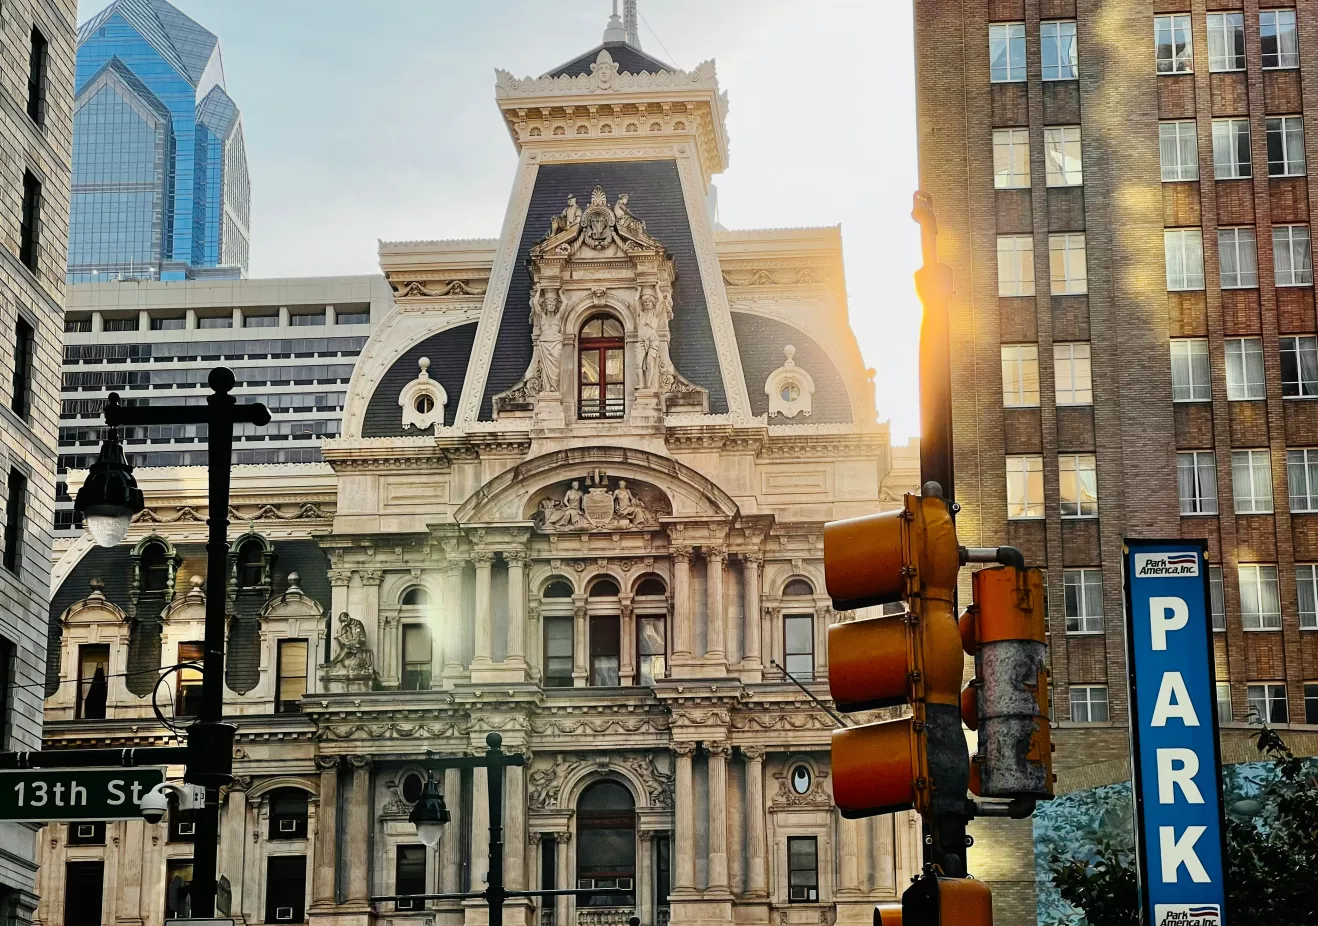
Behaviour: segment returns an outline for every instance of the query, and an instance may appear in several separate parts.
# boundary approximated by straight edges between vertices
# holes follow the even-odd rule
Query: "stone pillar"
[[[367,629],[368,634],[374,634],[375,642],[375,652],[379,653],[384,632],[379,619],[379,588],[383,579],[380,570],[360,570],[362,611],[354,616],[360,619]],[[399,668],[395,667],[390,671],[398,674]]]
[[[539,601],[529,601],[527,608],[527,626],[528,646],[527,653],[528,675],[532,681],[540,681],[542,673],[541,663],[543,646],[543,628],[541,622],[541,613]]]
[[[349,610],[349,589],[351,570],[345,569],[330,569],[329,574],[331,586],[331,613],[326,616],[326,637],[332,640],[334,619],[339,615]],[[316,656],[315,663],[319,665],[328,661],[326,650],[322,649]]]
[[[444,616],[442,631],[443,640],[442,647],[444,656],[443,675],[445,679],[455,679],[463,675],[462,631],[461,630],[464,618],[462,580],[462,563],[452,560],[444,562],[442,577],[442,607],[441,612]]]
[[[766,809],[764,791],[764,775],[763,762],[765,751],[762,746],[746,746],[741,748],[745,761],[747,838],[748,842],[746,894],[758,898],[767,897],[767,872]]]
[[[221,829],[219,851],[219,873],[228,876],[231,888],[232,909],[241,910],[244,890],[243,855],[248,840],[244,840],[247,818],[247,785],[251,779],[238,777],[227,789]],[[118,875],[120,880],[131,875],[122,868]],[[124,863],[132,865],[125,853]],[[141,861],[140,857],[136,860],[139,873]]]
[[[336,857],[339,840],[338,829],[339,779],[339,756],[317,756],[315,761],[320,773],[319,798],[315,839],[312,896],[312,909],[330,913],[336,903]]]
[[[474,653],[472,664],[472,668],[488,668],[492,661],[492,635],[491,590],[493,553],[485,551],[474,551],[469,555],[476,572]]]
[[[461,850],[459,835],[461,831],[461,769],[446,769],[443,774],[443,795],[451,816],[449,824],[445,826],[439,849],[440,879],[440,893],[456,893],[461,890],[460,881]]]
[[[369,890],[370,851],[372,821],[371,800],[371,760],[369,756],[354,755],[348,758],[352,772],[352,787],[347,810],[347,832],[344,840],[348,853],[347,878],[347,904],[365,908],[368,904]]]
[[[508,603],[507,654],[505,664],[517,669],[526,669],[526,601],[527,595],[525,573],[527,554],[523,551],[504,552],[504,558],[508,565]]]
[[[673,894],[692,894],[695,889],[694,856],[694,820],[692,762],[696,744],[692,742],[677,742],[670,745],[675,757],[674,845],[671,854],[673,861]]]
[[[856,830],[857,822],[845,819],[838,814],[835,818],[838,835],[839,881],[837,895],[854,895],[859,893],[858,839]]]
[[[777,662],[779,666],[778,675],[784,679],[782,672],[785,668],[784,662],[785,658],[783,651],[784,647],[782,617],[782,609],[778,606],[765,606],[764,611],[767,626],[770,634],[770,639],[766,650],[770,655],[770,659]]]
[[[692,654],[692,626],[690,580],[690,561],[693,550],[687,546],[677,546],[669,548],[673,563],[672,615],[673,635],[672,646],[674,663],[690,662]]]
[[[636,639],[634,611],[631,598],[627,596],[620,602],[620,639],[619,684],[624,687],[635,685],[635,671]]]
[[[554,833],[556,854],[555,866],[557,881],[556,888],[561,890],[575,887],[575,873],[569,870],[571,833],[566,831]],[[571,898],[566,895],[560,895],[555,900],[555,926],[569,926],[569,917],[572,911]]]
[[[641,926],[654,926],[653,842],[655,835],[653,831],[643,830],[638,833],[639,845],[636,874],[636,912],[640,919]]]
[[[727,893],[729,889],[727,847],[727,759],[731,747],[724,741],[703,743],[708,755],[708,800],[709,806],[708,829],[708,892]]]
[[[486,770],[482,769],[474,769],[472,775],[473,793],[471,805],[472,812],[470,866],[471,879],[468,891],[484,891],[488,875],[489,831],[488,780]],[[472,754],[484,755],[484,750],[473,750]]]
[[[760,571],[763,561],[763,554],[754,552],[742,554],[744,593],[745,635],[743,669],[755,673],[761,673],[763,668],[762,614],[760,604]]]
[[[830,605],[824,604],[816,606],[816,619],[814,623],[814,657],[813,676],[816,681],[826,680],[828,676],[828,668],[827,647],[828,627],[837,620],[837,614]]]
[[[526,832],[526,798],[524,784],[525,776],[523,767],[509,766],[505,771],[504,815],[505,819],[504,848],[505,885],[510,891],[527,889],[526,879],[524,875]]]
[[[726,634],[726,610],[724,598],[724,571],[726,563],[726,551],[720,547],[703,548],[707,564],[707,634],[706,659],[714,663],[725,662],[726,658],[725,638]]]
[[[586,605],[584,598],[576,598],[574,602],[573,676],[573,687],[586,687],[589,681],[588,662],[588,643]]]

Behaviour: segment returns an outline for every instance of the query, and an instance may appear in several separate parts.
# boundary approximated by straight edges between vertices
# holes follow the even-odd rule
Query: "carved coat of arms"
[[[655,527],[658,522],[656,513],[623,478],[612,481],[601,471],[594,471],[585,478],[585,491],[582,490],[582,480],[573,480],[560,501],[550,497],[542,499],[533,517],[538,529],[550,532],[633,529]]]

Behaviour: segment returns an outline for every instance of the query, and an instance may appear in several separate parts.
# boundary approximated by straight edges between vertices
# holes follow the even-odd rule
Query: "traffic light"
[[[1010,565],[981,569],[973,575],[973,603],[959,619],[964,651],[975,657],[976,675],[962,696],[963,719],[970,728],[979,730],[979,746],[971,776],[977,793],[985,797],[1044,800],[1054,796],[1048,702],[1048,672],[1045,653],[1045,593],[1042,570]]]
[[[938,494],[906,495],[901,510],[828,523],[824,530],[825,579],[835,607],[842,610],[906,600],[908,613],[831,625],[828,637],[830,693],[844,713],[910,702],[911,717],[836,730],[832,738],[832,781],[835,802],[844,817],[853,818],[914,808],[921,813],[964,818],[970,765],[960,710],[963,655],[955,611],[956,580],[961,561],[950,505]]]
[[[902,899],[902,919],[897,921],[898,926],[903,922],[918,926],[992,926],[992,901],[990,888],[985,882],[968,878],[951,878],[928,872],[912,883],[904,893]],[[881,926],[889,926],[886,918]]]

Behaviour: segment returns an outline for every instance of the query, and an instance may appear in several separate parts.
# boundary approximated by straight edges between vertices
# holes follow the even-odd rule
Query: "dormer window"
[[[242,589],[248,589],[258,587],[263,584],[263,545],[257,540],[253,539],[246,542],[239,548],[237,567],[237,588]]]
[[[581,328],[579,339],[579,376],[578,415],[583,420],[606,419],[622,419],[625,411],[624,329],[622,323],[612,315],[595,315],[588,319]]]
[[[167,589],[169,582],[170,565],[166,549],[162,543],[153,542],[146,545],[142,550],[140,560],[141,582],[141,590],[147,592],[162,592]]]

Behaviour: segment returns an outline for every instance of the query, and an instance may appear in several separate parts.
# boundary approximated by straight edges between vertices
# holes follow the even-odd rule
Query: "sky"
[[[535,76],[600,43],[611,0],[373,0],[170,0],[220,38],[228,92],[241,108],[252,186],[250,277],[378,273],[377,241],[498,236],[516,167],[516,153],[493,98],[494,68]],[[842,225],[850,316],[868,366],[874,367],[879,417],[891,421],[894,443],[918,434],[917,350],[919,309],[911,278],[920,261],[918,228],[910,218],[911,196],[917,185],[911,4],[902,0],[639,0],[643,50],[686,70],[712,57],[729,100],[730,167],[717,178],[720,222],[729,229]],[[102,0],[81,4],[82,21],[107,5]]]

